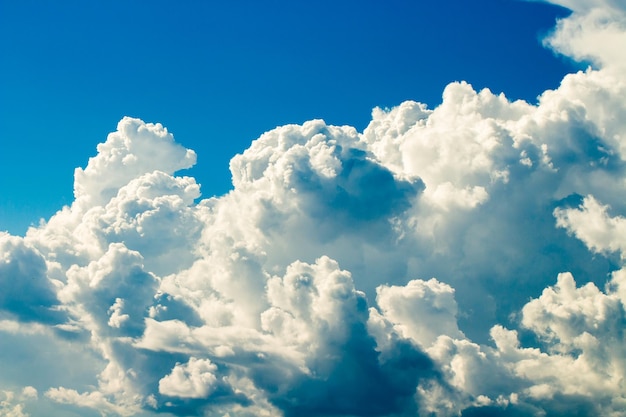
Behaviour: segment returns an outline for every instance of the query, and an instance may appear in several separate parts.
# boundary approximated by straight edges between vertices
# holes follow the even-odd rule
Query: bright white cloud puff
[[[125,117],[84,169],[75,170],[75,201],[23,237],[0,234],[0,347],[3,351],[0,398],[0,414],[18,417],[40,412],[50,416],[77,415],[336,416],[623,416],[626,405],[626,100],[625,62],[626,14],[618,3],[562,1],[575,12],[561,22],[546,42],[562,54],[592,62],[595,68],[566,76],[557,90],[544,92],[536,106],[456,82],[445,88],[442,104],[433,110],[411,101],[390,109],[374,109],[370,125],[361,133],[350,127],[329,126],[320,120],[280,127],[264,134],[231,161],[234,190],[221,197],[200,200],[200,188],[193,178],[176,176],[175,172],[195,164],[195,152],[181,147],[164,127]],[[44,351],[31,362],[22,358]]]

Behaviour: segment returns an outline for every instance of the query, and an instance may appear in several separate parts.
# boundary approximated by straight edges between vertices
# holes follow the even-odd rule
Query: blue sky
[[[554,5],[507,0],[453,1],[323,1],[314,3],[281,1],[185,2],[154,1],[106,2],[63,1],[51,2],[25,1],[1,1],[0,20],[1,83],[0,228],[23,235],[28,225],[72,202],[73,168],[82,167],[123,115],[164,124],[181,143],[199,153],[198,165],[190,171],[202,185],[203,196],[220,195],[231,189],[228,161],[264,132],[277,126],[320,118],[330,124],[354,126],[361,131],[368,124],[372,107],[390,107],[410,98],[436,107],[441,101],[441,93],[448,82],[466,80],[477,89],[487,87],[510,98],[534,101],[543,90],[557,87],[563,75],[575,68],[572,63],[541,46],[541,37],[554,27],[555,18],[567,15],[567,10]]]
[[[570,417],[622,416],[626,399],[626,5],[616,0],[485,1],[297,2],[0,2],[0,76],[0,414],[15,417],[139,416],[268,417]]]

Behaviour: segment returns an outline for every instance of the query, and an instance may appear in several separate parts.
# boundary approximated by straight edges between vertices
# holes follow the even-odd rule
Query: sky
[[[228,162],[264,132],[281,125],[321,118],[332,125],[350,125],[362,130],[368,125],[373,107],[392,107],[412,98],[433,107],[441,102],[441,93],[448,82],[466,80],[478,89],[488,87],[513,99],[521,98],[534,102],[543,90],[557,87],[562,76],[577,66],[541,46],[541,35],[552,29],[556,17],[566,16],[566,9],[546,4],[504,0],[422,2],[397,0],[382,3],[373,1],[269,2],[241,1],[224,2],[118,1],[44,1],[0,1],[0,51],[4,59],[0,71],[2,149],[0,156],[0,229],[23,235],[28,227],[73,201],[72,182],[74,168],[83,166],[124,115],[167,126],[179,141],[199,153],[198,164],[190,171],[202,186],[203,196],[222,195],[232,188]]]
[[[12,417],[41,416],[397,417],[412,416],[624,416],[626,394],[626,47],[626,7],[619,0],[489,1],[421,2],[315,2],[315,6],[282,2],[185,2],[0,2],[1,54],[0,259],[0,414]]]

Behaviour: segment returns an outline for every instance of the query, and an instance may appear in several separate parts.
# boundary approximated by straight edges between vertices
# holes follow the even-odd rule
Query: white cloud
[[[63,404],[70,404],[97,410],[103,415],[107,415],[130,416],[135,414],[140,410],[136,407],[129,408],[124,405],[115,404],[110,401],[101,393],[96,391],[88,393],[79,393],[75,390],[63,388],[52,388],[45,392],[46,397]]]
[[[454,289],[448,285],[439,282],[434,278],[428,281],[416,280],[411,281],[405,286],[378,286],[376,301],[384,317],[391,322],[398,333],[404,337],[415,341],[425,348],[430,347],[440,335],[444,335],[456,338],[464,337],[457,327],[457,306],[454,296]]]
[[[32,415],[27,412],[30,403],[37,399],[38,395],[37,390],[31,386],[27,386],[22,388],[21,392],[17,392],[9,390],[0,390],[0,414],[5,417],[29,417]]]
[[[546,350],[519,347],[516,333],[495,326],[492,335],[502,356],[508,363],[515,375],[526,380],[529,385],[522,393],[530,400],[540,399],[544,400],[562,396],[579,397],[592,404],[598,414],[620,416],[626,401],[623,384],[626,368],[624,342],[624,301],[613,291],[601,292],[592,282],[578,288],[570,273],[559,274],[557,285],[545,289],[540,297],[529,302],[522,310],[522,326],[532,331],[546,346]]]
[[[607,212],[610,207],[601,205],[601,204],[591,196],[586,196],[578,209],[555,209],[555,216],[557,220],[557,225],[565,228],[588,246],[592,251],[603,253],[617,252],[626,258],[626,219],[620,216],[616,217],[610,217]]]
[[[587,13],[594,9],[607,9],[611,10],[616,11],[620,9],[624,10],[625,8],[622,2],[618,0],[546,0],[548,2],[562,6],[567,8],[577,13]]]
[[[75,174],[75,196],[81,204],[92,205],[105,203],[116,194],[117,190],[133,179],[143,174],[150,173],[157,169],[171,174],[178,170],[190,167],[195,164],[196,156],[194,152],[175,143],[172,135],[160,124],[148,124],[136,119],[125,117],[119,122],[117,131],[110,134],[105,142],[98,145],[98,155],[90,159],[86,169],[77,168]]]
[[[50,323],[63,319],[62,314],[56,310],[58,302],[54,283],[48,279],[46,263],[41,254],[33,247],[27,243],[22,238],[13,236],[0,232],[0,285],[3,289],[0,293],[0,312],[5,312],[24,321],[38,321]]]
[[[547,41],[549,45],[559,52],[580,61],[585,60],[602,67],[608,71],[616,71],[623,70],[626,66],[626,52],[615,45],[623,45],[626,40],[626,10],[606,9],[597,8],[581,15],[577,15],[559,22],[556,31]]]
[[[608,2],[595,2],[595,8],[567,1],[576,13],[560,22],[549,44],[574,58],[594,60],[596,68],[566,76],[559,88],[542,94],[536,106],[487,91],[476,91],[466,82],[449,84],[437,109],[409,101],[391,109],[374,109],[371,122],[361,135],[353,128],[329,126],[319,120],[279,127],[264,134],[230,162],[234,188],[226,195],[198,201],[201,190],[193,178],[174,175],[195,162],[195,153],[178,145],[164,127],[125,117],[84,169],[75,170],[75,201],[22,238],[0,233],[0,329],[8,363],[0,381],[28,388],[4,391],[0,411],[22,417],[29,402],[49,401],[115,415],[166,413],[177,415],[345,415],[567,415],[574,412],[617,417],[624,408],[626,269],[620,269],[626,249],[626,123],[625,83],[621,51],[608,45],[623,38],[622,10],[607,18]],[[33,353],[32,343],[48,348],[48,354],[25,368],[18,352]],[[48,361],[57,365],[38,375],[30,369]]]
[[[165,395],[186,398],[206,398],[213,392],[218,381],[216,376],[217,366],[207,359],[197,359],[191,356],[187,364],[176,364],[171,373],[163,378],[159,381],[159,392]]]
[[[22,395],[24,398],[33,399],[37,399],[38,395],[38,394],[37,390],[33,387],[31,386],[27,386],[22,389]]]

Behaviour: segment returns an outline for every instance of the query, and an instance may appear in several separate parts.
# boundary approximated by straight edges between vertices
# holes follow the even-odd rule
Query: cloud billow
[[[577,1],[562,1],[572,12],[546,41],[555,51],[592,62],[595,68],[567,75],[557,90],[543,92],[535,105],[455,82],[445,88],[442,104],[433,109],[411,100],[390,109],[374,109],[370,125],[361,133],[348,126],[330,126],[320,120],[278,127],[264,134],[230,162],[234,188],[224,196],[202,199],[196,180],[175,173],[195,164],[195,153],[179,144],[163,126],[125,117],[84,167],[75,171],[75,201],[21,237],[0,234],[0,331],[9,349],[4,353],[0,410],[23,416],[37,403],[52,417],[74,409],[109,415],[306,416],[509,416],[622,415],[626,405],[626,325],[626,170],[626,83],[622,51],[591,47],[598,41],[626,37],[626,11],[616,3],[597,1],[592,8]],[[43,359],[29,365],[16,360],[26,339],[49,346],[48,359],[66,370],[65,375],[36,372]]]

